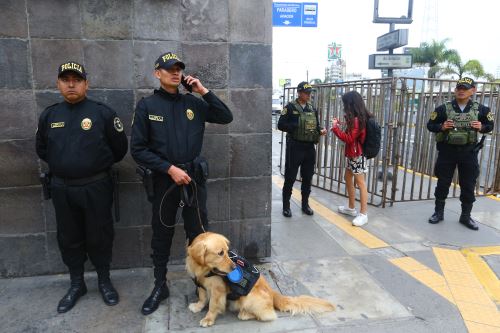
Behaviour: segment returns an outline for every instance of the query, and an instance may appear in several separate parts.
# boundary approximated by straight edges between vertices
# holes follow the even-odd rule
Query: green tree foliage
[[[413,57],[413,63],[423,65],[429,66],[428,77],[431,78],[437,78],[442,74],[448,59],[456,50],[448,50],[446,46],[448,39],[443,39],[445,40],[439,41],[433,40],[431,43],[426,42],[420,43],[420,47],[412,49],[411,53]]]
[[[473,59],[466,62],[462,62],[460,55],[455,50],[451,50],[453,51],[447,61],[448,63],[446,69],[445,67],[444,73],[449,74],[454,74],[458,75],[458,78],[462,78],[464,75],[468,75],[472,76],[477,79],[480,78],[486,78],[490,82],[494,81],[493,75],[486,73],[481,63],[477,60]]]

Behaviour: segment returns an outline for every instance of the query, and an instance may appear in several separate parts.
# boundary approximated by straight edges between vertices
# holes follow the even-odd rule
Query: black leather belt
[[[62,184],[70,186],[80,186],[95,182],[106,178],[110,176],[108,172],[101,172],[99,173],[89,177],[73,179],[69,178],[62,178],[57,176],[53,176],[52,179],[56,184]]]

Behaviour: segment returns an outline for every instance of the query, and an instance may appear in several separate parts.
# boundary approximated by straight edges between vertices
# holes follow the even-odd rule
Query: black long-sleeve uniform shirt
[[[36,136],[36,150],[39,157],[48,163],[51,172],[58,177],[71,179],[90,177],[100,172],[108,170],[114,163],[123,159],[128,149],[128,141],[122,125],[115,112],[104,104],[86,98],[75,104],[63,102],[47,107],[40,116]]]
[[[171,94],[160,88],[152,95],[142,99],[138,102],[133,119],[131,139],[131,155],[138,164],[159,172],[166,172],[172,164],[180,164],[190,162],[200,155],[202,147],[205,128],[205,122],[227,124],[233,120],[232,114],[228,107],[213,93],[209,91],[200,99],[190,94]]]

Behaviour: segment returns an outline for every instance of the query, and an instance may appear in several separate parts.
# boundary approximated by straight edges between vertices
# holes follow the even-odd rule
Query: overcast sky
[[[293,86],[306,79],[306,69],[309,73],[309,80],[316,78],[324,79],[324,69],[327,65],[328,44],[335,42],[342,45],[342,58],[346,60],[347,73],[362,73],[365,77],[380,78],[380,70],[368,70],[368,55],[376,53],[388,53],[387,51],[376,52],[376,37],[389,32],[389,24],[372,23],[373,18],[374,0],[318,0],[318,28],[273,27],[273,87],[277,87],[279,78],[291,78]],[[500,70],[500,40],[499,36],[500,0],[413,0],[413,23],[396,25],[395,29],[409,29],[409,47],[416,47],[423,41],[450,39],[447,46],[458,50],[464,62],[471,59],[477,59],[482,63],[486,71],[494,75]],[[379,16],[399,17],[407,14],[408,0],[379,0]],[[273,1],[276,2],[316,2],[312,0],[297,1],[293,0]],[[394,49],[394,53],[402,53],[402,48]]]

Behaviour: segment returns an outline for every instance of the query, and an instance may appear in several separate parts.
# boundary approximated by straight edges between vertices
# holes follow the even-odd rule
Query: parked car
[[[282,109],[283,109],[282,100],[280,97],[277,97],[273,96],[272,101],[272,114],[277,114],[281,113]]]

